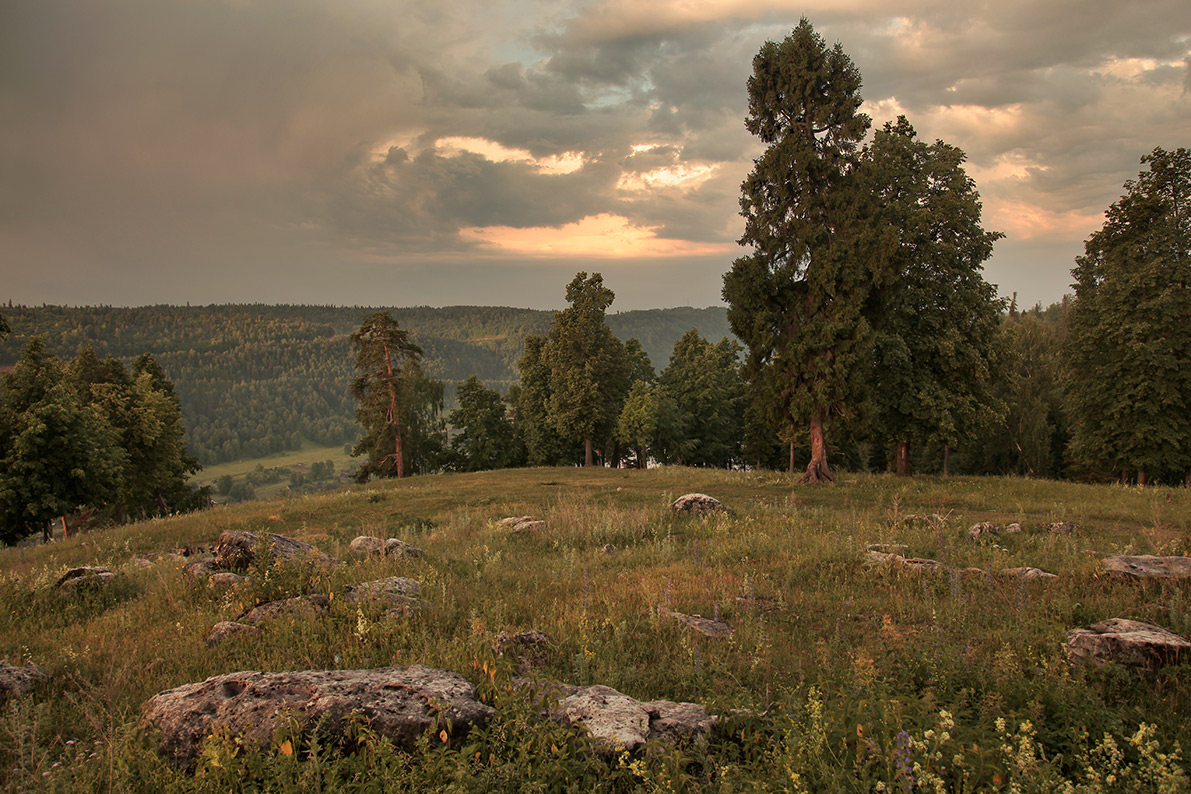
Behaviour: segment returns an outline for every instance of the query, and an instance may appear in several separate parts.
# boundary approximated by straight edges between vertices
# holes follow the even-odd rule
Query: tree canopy
[[[1065,353],[1070,370],[1069,400],[1072,423],[1071,461],[1087,474],[1133,477],[1142,485],[1150,479],[1191,478],[1191,284],[1191,149],[1155,149],[1141,160],[1149,168],[1125,183],[1125,194],[1107,210],[1104,226],[1089,238],[1073,272],[1076,292]]]

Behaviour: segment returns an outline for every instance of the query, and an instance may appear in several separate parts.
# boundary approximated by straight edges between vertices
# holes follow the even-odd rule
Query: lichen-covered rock
[[[13,666],[4,661],[0,661],[0,705],[10,698],[31,694],[38,681],[48,679],[48,673],[30,660],[22,667]]]
[[[941,573],[950,570],[937,561],[924,558],[907,558],[897,554],[881,552],[882,551],[869,550],[867,556],[869,561],[875,563],[885,563],[919,573]]]
[[[1004,529],[1006,534],[1019,534],[1023,532],[1023,529],[1021,524],[1017,522],[1014,522],[1007,525]]]
[[[82,566],[68,570],[56,581],[56,587],[63,592],[87,589],[98,589],[107,585],[115,578],[115,574],[109,568],[93,566]]]
[[[725,621],[708,618],[698,615],[689,615],[662,608],[658,611],[661,616],[674,620],[705,636],[715,638],[724,638],[729,637],[734,633],[734,629]]]
[[[968,538],[977,539],[987,536],[994,536],[1000,534],[1000,528],[996,525],[990,522],[981,522],[971,526],[967,531]]]
[[[330,564],[338,561],[308,543],[276,534],[266,534],[262,545],[262,539],[257,533],[239,530],[228,530],[221,534],[214,550],[214,562],[217,568],[235,571],[245,570],[255,562],[263,550],[275,560],[283,560],[289,562],[315,562],[321,564]]]
[[[708,514],[713,513],[732,514],[733,511],[717,499],[708,495],[699,493],[690,493],[679,497],[669,506],[672,511],[678,513]]]
[[[1058,575],[1033,567],[1026,566],[1022,567],[1003,569],[998,572],[998,575],[1007,578],[1013,578],[1025,580],[1050,580],[1057,579]]]
[[[1191,557],[1176,556],[1168,557],[1145,555],[1131,556],[1114,555],[1103,558],[1102,565],[1105,570],[1111,573],[1136,578],[1183,579],[1191,578]]]
[[[503,631],[494,638],[493,649],[498,657],[514,657],[518,663],[518,672],[524,674],[535,668],[545,664],[552,642],[549,636],[542,631],[534,629],[529,631],[514,633]]]
[[[705,707],[697,704],[662,701],[640,702],[609,687],[596,685],[579,688],[559,702],[557,716],[567,724],[584,726],[604,749],[614,752],[633,750],[652,739],[662,739],[671,741],[695,739],[709,735],[717,724],[715,718],[708,715]]]
[[[1101,667],[1109,663],[1115,663],[1136,670],[1152,672],[1163,666],[1191,661],[1191,644],[1188,640],[1161,627],[1138,621],[1115,618],[1100,622],[1085,628],[1073,629],[1067,633],[1064,648],[1071,664]]]
[[[213,647],[229,639],[258,637],[263,633],[257,626],[231,621],[221,621],[213,626],[206,636],[206,643],[209,647]]]
[[[213,560],[208,558],[191,561],[184,566],[182,570],[183,575],[187,580],[192,585],[204,582],[213,574],[220,572],[220,570]]]
[[[476,699],[475,688],[458,674],[421,665],[361,670],[300,671],[271,673],[250,671],[225,674],[157,694],[143,705],[144,720],[161,730],[160,749],[167,757],[182,763],[192,762],[201,753],[203,742],[218,728],[250,744],[267,747],[273,740],[276,731],[294,719],[301,734],[319,733],[334,742],[345,741],[344,729],[355,718],[363,718],[374,731],[407,752],[415,749],[418,738],[429,730],[445,730],[456,743],[474,726],[484,725],[496,712]]]
[[[360,536],[355,538],[350,542],[349,547],[350,551],[355,555],[361,557],[376,556],[380,556],[384,554],[385,546],[385,540],[381,538],[370,536]]]
[[[415,558],[424,556],[424,551],[418,547],[395,538],[390,538],[385,541],[383,553],[388,556],[397,557],[406,557]]]
[[[248,610],[239,617],[237,621],[255,626],[259,626],[282,617],[295,616],[314,618],[327,614],[330,607],[330,599],[326,594],[317,593],[302,596],[298,596],[266,602]]]
[[[249,581],[248,577],[242,576],[232,572],[224,571],[212,572],[207,579],[207,584],[211,589],[223,591],[233,588],[245,582]]]

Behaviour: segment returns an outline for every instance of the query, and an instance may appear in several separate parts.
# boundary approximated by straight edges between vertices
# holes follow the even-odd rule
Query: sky
[[[829,44],[839,43],[863,75],[862,95],[876,127],[905,113],[923,141],[943,140],[964,150],[984,206],[984,228],[1004,232],[984,276],[1023,305],[1053,302],[1069,291],[1073,261],[1151,149],[1191,146],[1191,2],[1184,0],[1044,0],[882,2],[878,0],[562,0],[3,0],[0,4],[0,301],[32,304],[299,303],[387,306],[475,304],[561,309],[566,284],[578,270],[600,272],[617,297],[612,310],[719,304],[723,274],[740,254],[739,189],[762,145],[743,128],[752,58],[766,40],[781,40],[805,15]]]

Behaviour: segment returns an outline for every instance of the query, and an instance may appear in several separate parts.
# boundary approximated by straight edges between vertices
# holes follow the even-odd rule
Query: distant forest
[[[251,305],[115,307],[9,306],[2,311],[13,332],[0,343],[0,370],[10,368],[33,336],[43,337],[48,353],[69,357],[89,345],[99,357],[113,356],[129,364],[141,353],[151,353],[172,381],[181,402],[189,451],[204,465],[261,457],[300,447],[303,438],[325,446],[354,442],[361,435],[349,389],[353,373],[349,336],[376,307]],[[447,410],[453,408],[455,384],[473,375],[502,393],[518,380],[515,364],[523,353],[526,334],[545,335],[555,312],[515,308],[454,306],[441,308],[421,307],[392,309],[393,315],[425,351],[424,367],[428,376],[445,381]],[[658,370],[665,367],[677,339],[693,328],[712,342],[730,334],[724,307],[680,308],[610,313],[606,322],[619,339],[637,338]]]

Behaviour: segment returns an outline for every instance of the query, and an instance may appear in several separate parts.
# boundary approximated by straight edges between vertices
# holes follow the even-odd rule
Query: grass
[[[264,469],[283,468],[308,472],[311,465],[316,462],[333,461],[336,478],[316,485],[330,488],[337,487],[340,481],[337,474],[358,467],[360,460],[344,451],[344,445],[322,446],[304,439],[300,449],[282,453],[273,456],[233,461],[207,466],[191,477],[191,483],[198,486],[207,485],[213,486],[221,476],[231,476],[234,482],[246,482],[260,467]],[[259,500],[279,497],[287,494],[290,483],[287,475],[276,483],[255,485],[255,497]]]
[[[0,715],[0,790],[17,791],[859,791],[1186,791],[1186,764],[1175,748],[1191,746],[1191,672],[1180,666],[1146,678],[1119,669],[1071,670],[1059,647],[1067,630],[1111,617],[1139,618],[1190,636],[1189,584],[1123,582],[1104,576],[1097,561],[1103,553],[1191,553],[1191,497],[1186,490],[1140,489],[1016,479],[856,476],[836,487],[801,488],[785,475],[665,468],[646,471],[535,469],[411,478],[131,525],[42,546],[0,550],[0,657],[17,664],[31,658],[52,674],[32,697],[9,701]],[[461,749],[428,744],[422,753],[400,754],[362,729],[357,753],[310,745],[303,754],[247,750],[215,739],[194,773],[176,771],[156,757],[152,732],[139,724],[139,706],[155,692],[232,670],[347,669],[417,663],[458,671],[476,683],[501,716]],[[543,629],[555,642],[543,675],[576,684],[603,683],[641,700],[690,700],[733,716],[719,739],[690,747],[657,746],[609,761],[588,751],[580,732],[544,722],[506,686],[512,671],[490,649],[495,633]],[[230,527],[280,532],[347,559],[347,543],[360,533],[400,538],[426,549],[421,560],[351,561],[328,572],[268,570],[244,588],[221,595],[186,586],[175,563],[138,567],[134,554],[209,543]],[[326,619],[282,624],[257,640],[205,648],[206,630],[259,601],[285,593],[323,591],[395,574],[417,578],[434,612],[404,621],[385,621],[337,601]],[[990,569],[1032,565],[1061,575],[1057,581],[1022,583],[959,575],[924,577],[864,563],[865,546],[892,541],[951,566]],[[118,573],[108,591],[74,600],[60,598],[51,587],[62,570],[77,564],[104,564]],[[691,518],[670,515],[668,502],[688,491],[711,493],[737,510],[733,517]],[[726,619],[736,630],[727,641],[704,638],[658,616],[662,608]],[[547,530],[529,540],[496,527],[497,519],[524,513],[546,519]],[[976,521],[1022,522],[1024,533],[976,542],[964,532]],[[1060,519],[1080,527],[1073,536],[1050,535],[1043,526]],[[903,520],[910,514],[941,516],[931,524]]]

